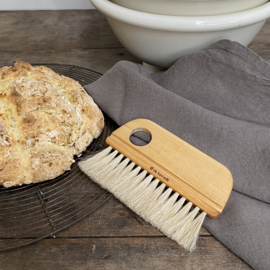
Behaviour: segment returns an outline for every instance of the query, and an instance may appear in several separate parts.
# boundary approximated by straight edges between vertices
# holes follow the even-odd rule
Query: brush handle
[[[210,218],[215,218],[219,216],[223,210],[231,193],[233,182],[232,176],[230,172],[226,167],[202,152],[168,131],[151,121],[146,119],[137,119],[127,123],[116,130],[107,138],[106,143],[138,165],[171,188],[203,211],[205,211]],[[144,146],[136,146],[130,140],[130,136],[137,131],[144,131],[151,135],[151,139],[150,143]]]

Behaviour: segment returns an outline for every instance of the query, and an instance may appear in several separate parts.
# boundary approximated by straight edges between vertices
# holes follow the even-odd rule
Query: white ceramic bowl
[[[270,2],[254,9],[237,13],[214,16],[188,17],[177,16],[159,15],[136,11],[119,6],[107,0],[91,0],[92,4],[100,11],[105,14],[112,29],[119,40],[131,53],[146,63],[160,67],[167,68],[182,56],[201,50],[221,39],[229,39],[240,43],[247,46],[257,34],[260,30],[265,22],[270,16]]]
[[[165,15],[188,16],[200,16],[217,15],[233,13],[251,9],[258,7],[268,2],[268,0],[109,0],[112,2],[123,7],[139,11],[156,14]]]

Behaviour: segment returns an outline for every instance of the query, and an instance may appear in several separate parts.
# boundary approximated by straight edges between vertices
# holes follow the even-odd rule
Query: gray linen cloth
[[[221,216],[215,220],[207,218],[204,223],[204,227],[220,241],[254,268],[264,270],[270,270],[270,140],[270,65],[249,49],[237,43],[226,40],[221,40],[208,48],[192,55],[182,57],[167,71],[154,74],[150,74],[147,69],[140,65],[125,61],[119,62],[97,81],[84,87],[102,110],[120,125],[137,118],[146,118],[155,122],[228,167],[232,173],[234,180],[234,188],[229,200]]]

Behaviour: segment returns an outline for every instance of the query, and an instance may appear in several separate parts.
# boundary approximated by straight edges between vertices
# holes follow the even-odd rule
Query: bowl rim
[[[188,13],[186,14],[169,14],[169,12],[162,14],[164,15],[187,16],[209,16],[233,13],[239,12],[255,8],[265,4],[270,0],[173,0],[169,1],[163,0],[108,0],[117,5],[130,9],[148,13],[152,13],[161,15],[158,10],[164,6],[169,5],[173,8],[178,9],[183,9],[187,12],[194,12],[194,10],[202,12],[198,10],[203,10],[203,13],[208,12],[210,8],[214,8],[214,12],[209,12],[212,14],[204,14],[192,15]],[[147,11],[142,9],[138,9],[137,7],[143,5],[145,2]],[[158,11],[158,13],[150,11],[150,6],[155,4],[154,10]],[[215,10],[222,10],[222,13],[215,14]],[[155,9],[157,5],[160,8]]]
[[[205,16],[174,16],[153,14],[134,10],[122,7],[107,0],[90,0],[95,7],[101,12],[107,16],[121,22],[144,28],[167,31],[178,32],[180,31],[185,32],[206,32],[224,30],[243,27],[265,21],[266,19],[270,18],[270,2],[258,7],[248,10],[229,14]]]

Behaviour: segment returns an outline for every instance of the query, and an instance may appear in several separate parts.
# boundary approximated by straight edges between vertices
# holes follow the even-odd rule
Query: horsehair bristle
[[[199,214],[200,210],[198,207],[193,208],[192,203],[187,201],[176,192],[169,188],[144,170],[133,162],[126,158],[111,147],[107,147],[106,149],[93,156],[86,160],[79,162],[79,166],[83,172],[89,176],[94,181],[115,195],[120,200],[124,203],[131,209],[143,218],[186,249],[192,251],[195,249],[200,230],[206,214],[204,211]]]

